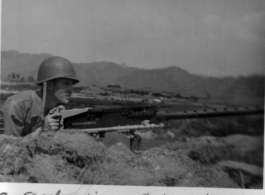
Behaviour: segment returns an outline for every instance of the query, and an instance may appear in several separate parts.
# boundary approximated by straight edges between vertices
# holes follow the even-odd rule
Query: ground
[[[0,178],[1,182],[19,182],[42,183],[89,184],[118,185],[155,186],[209,187],[236,188],[262,188],[263,174],[261,162],[245,162],[248,156],[255,151],[262,150],[264,139],[260,136],[234,135],[223,137],[204,136],[181,141],[177,141],[148,149],[138,153],[132,152],[124,143],[120,142],[108,147],[101,142],[97,141],[89,135],[82,133],[72,133],[64,131],[54,132],[44,133],[34,138],[18,138],[2,135],[0,137],[0,168],[1,166]],[[256,152],[256,156],[264,154]]]

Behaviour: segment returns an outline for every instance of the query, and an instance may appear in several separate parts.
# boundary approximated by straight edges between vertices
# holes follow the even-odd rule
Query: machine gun
[[[61,129],[69,131],[81,131],[97,137],[104,137],[106,132],[116,131],[130,137],[130,148],[132,149],[133,142],[138,142],[138,149],[140,149],[141,141],[141,137],[134,132],[137,130],[162,128],[167,126],[169,120],[188,119],[201,118],[218,117],[233,116],[256,115],[264,115],[264,108],[256,107],[250,107],[218,108],[195,110],[181,111],[169,113],[165,111],[159,111],[157,106],[153,105],[145,105],[141,106],[134,106],[110,108],[99,109],[85,108],[81,109],[63,110],[60,111],[62,117],[61,118],[60,123]]]

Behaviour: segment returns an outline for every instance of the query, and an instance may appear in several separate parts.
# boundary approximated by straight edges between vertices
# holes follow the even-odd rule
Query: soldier
[[[40,65],[38,72],[37,84],[42,88],[36,91],[26,91],[15,94],[7,99],[3,107],[4,122],[5,134],[19,137],[21,136],[25,136],[34,132],[40,132],[44,130],[57,130],[59,126],[59,121],[58,116],[61,115],[53,110],[59,106],[68,104],[72,93],[72,86],[80,81],[76,77],[74,67],[70,61],[61,57],[51,57],[44,60]]]

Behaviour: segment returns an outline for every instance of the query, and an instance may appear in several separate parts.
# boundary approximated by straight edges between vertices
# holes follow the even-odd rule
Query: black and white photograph
[[[265,79],[265,0],[75,0],[2,0],[1,8],[0,145],[0,195],[24,194],[31,195],[106,195],[113,194],[153,195],[196,194],[200,195],[225,194],[264,194],[264,101]]]

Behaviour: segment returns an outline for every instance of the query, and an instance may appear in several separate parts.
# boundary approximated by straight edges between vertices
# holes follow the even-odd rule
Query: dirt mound
[[[153,167],[156,173],[159,182],[166,186],[192,187],[213,187],[234,188],[238,188],[238,185],[222,170],[217,166],[205,167],[207,166],[202,166],[187,156],[189,150],[188,143],[182,142],[176,142],[173,144],[167,144],[163,146],[147,150],[141,154],[141,158],[147,159]]]
[[[16,138],[2,135],[0,138],[1,157],[0,161],[1,169],[1,181],[26,182],[55,183],[70,183],[93,184],[128,185],[159,185],[154,176],[154,172],[148,163],[143,160],[130,156],[125,157],[115,150],[106,148],[103,144],[97,142],[91,137],[85,134],[73,134],[65,132],[58,132],[56,133],[46,133],[32,139],[22,138]]]
[[[21,139],[16,138],[3,135],[2,135],[0,139],[0,149],[1,153],[0,154],[0,162],[1,172],[0,174],[3,176],[2,179],[7,175],[18,175],[25,171],[28,167],[24,165],[28,165],[31,162],[30,153],[27,149],[27,147],[25,143],[21,141]],[[13,181],[9,177],[5,177],[9,179],[7,180]]]
[[[255,164],[259,166],[263,166],[264,137],[260,136],[251,136],[236,134],[238,135],[232,135],[225,137],[219,137],[205,136],[191,139],[189,143],[193,149],[189,152],[188,156],[194,160],[198,160],[201,164],[213,164],[222,160],[228,160],[228,159],[237,161],[241,161],[252,164]]]
[[[212,187],[235,188],[242,187],[242,183],[235,181],[228,171],[219,162],[229,159],[243,159],[254,151],[263,151],[263,148],[258,150],[257,148],[263,147],[263,139],[256,137],[248,137],[239,135],[222,138],[215,138],[210,136],[197,138],[191,138],[184,141],[178,141],[158,147],[151,148],[140,153],[134,153],[123,143],[117,143],[107,148],[103,143],[97,141],[92,137],[84,133],[76,133],[64,131],[44,133],[34,138],[17,138],[10,136],[0,135],[0,182],[7,182],[53,183],[78,184],[124,185],[153,186],[171,186],[194,187]],[[242,142],[252,143],[250,147],[247,143],[243,144]],[[238,151],[242,152],[238,156]],[[259,177],[259,182],[263,178]]]

